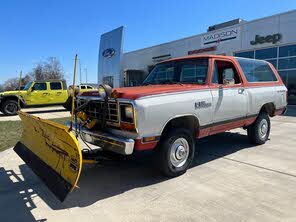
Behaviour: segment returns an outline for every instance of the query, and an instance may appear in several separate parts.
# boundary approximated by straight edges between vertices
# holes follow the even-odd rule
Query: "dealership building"
[[[231,55],[241,57],[260,59],[271,62],[278,71],[286,85],[289,91],[289,104],[296,104],[296,10],[291,11],[262,18],[250,21],[246,21],[242,19],[237,19],[208,27],[207,32],[181,39],[129,52],[123,52],[123,40],[124,28],[120,27],[101,36],[100,45],[98,67],[98,83],[107,83],[114,87],[125,86],[133,86],[140,85],[145,77],[152,68],[159,62],[167,59],[189,55],[206,54]]]

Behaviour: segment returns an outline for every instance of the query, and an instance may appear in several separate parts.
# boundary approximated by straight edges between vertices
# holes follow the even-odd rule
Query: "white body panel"
[[[263,105],[267,103],[273,103],[276,109],[285,107],[287,105],[286,100],[286,87],[284,86],[259,87],[218,89],[198,90],[187,92],[182,92],[157,95],[139,98],[133,102],[136,108],[137,118],[138,138],[155,135],[159,136],[167,123],[171,120],[178,117],[191,115],[196,117],[198,120],[201,127],[210,124],[258,114]],[[194,103],[204,101],[207,103],[211,103],[211,106],[197,109],[196,108]],[[242,89],[242,94],[238,91]]]
[[[137,115],[137,127],[140,134],[139,136],[160,135],[166,124],[171,120],[178,117],[185,116],[195,116],[199,121],[199,125],[206,125],[212,123],[212,118],[211,111],[212,107],[196,109],[194,104],[203,101],[212,104],[212,97],[211,92],[208,88],[208,90],[198,90],[187,92],[172,93],[152,96],[145,97],[135,100],[135,103]]]

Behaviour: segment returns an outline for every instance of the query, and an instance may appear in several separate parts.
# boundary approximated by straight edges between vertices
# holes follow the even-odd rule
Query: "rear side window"
[[[236,58],[241,67],[248,82],[270,82],[277,81],[277,79],[274,73],[267,62],[263,61],[255,60],[248,59]]]
[[[53,90],[61,90],[62,88],[61,83],[59,82],[51,82],[50,85],[50,89]]]

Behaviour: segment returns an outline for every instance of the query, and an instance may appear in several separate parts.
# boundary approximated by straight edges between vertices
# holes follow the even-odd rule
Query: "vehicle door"
[[[213,99],[213,107],[212,117],[213,123],[211,128],[210,133],[211,134],[242,126],[245,124],[247,112],[247,96],[243,81],[235,64],[231,60],[225,59],[212,59],[212,66],[213,68],[210,86]]]
[[[207,84],[208,75],[209,59],[197,59],[195,60],[189,60],[178,62],[177,69],[180,74],[180,82],[183,84],[192,84],[190,87],[190,91],[184,98],[181,105],[179,102],[178,105],[184,113],[188,112],[190,106],[193,110],[193,113],[197,116],[200,121],[199,124],[206,125],[211,124],[211,115],[209,115],[211,112],[212,96]]]
[[[31,88],[28,94],[28,100],[30,101],[29,105],[39,105],[48,104],[49,102],[49,94],[47,84],[44,82],[35,82],[33,86]]]
[[[50,104],[56,104],[65,103],[67,99],[68,95],[67,90],[63,90],[63,86],[62,82],[58,81],[56,82],[51,82],[49,83],[50,93]]]

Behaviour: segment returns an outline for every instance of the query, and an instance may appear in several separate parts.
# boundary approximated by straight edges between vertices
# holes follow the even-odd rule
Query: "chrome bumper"
[[[79,133],[79,137],[86,142],[92,144],[101,148],[104,150],[108,150],[117,153],[125,155],[129,155],[133,153],[135,141],[133,139],[129,139],[116,136],[110,133],[90,130],[84,127],[76,126],[73,122],[73,130],[76,131],[76,128]],[[70,127],[70,122],[67,122],[66,125]]]

